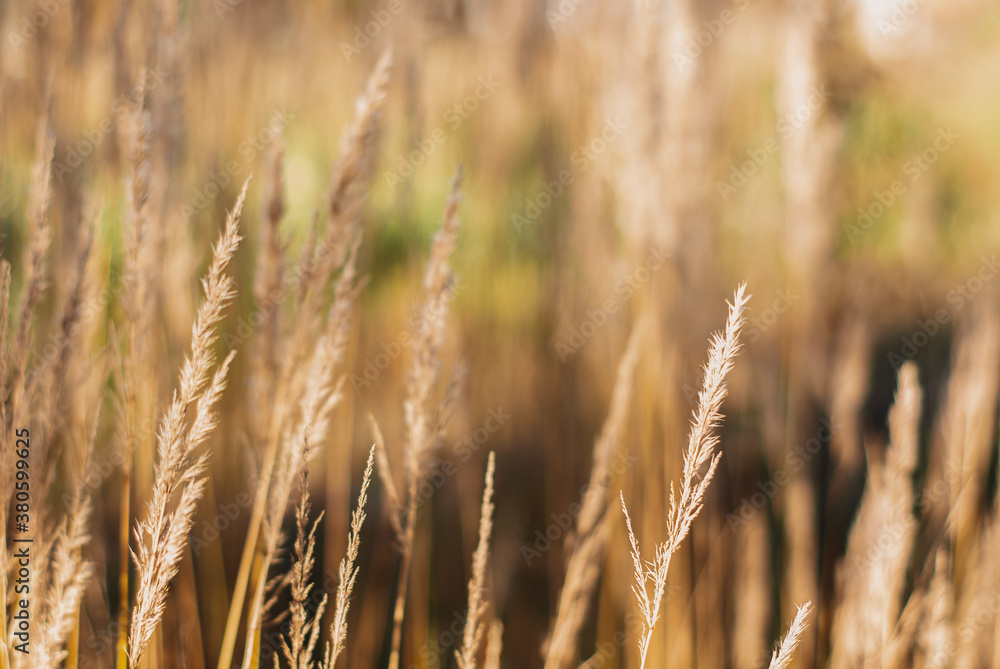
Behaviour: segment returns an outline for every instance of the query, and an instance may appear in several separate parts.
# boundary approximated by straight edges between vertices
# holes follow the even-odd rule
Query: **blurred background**
[[[285,230],[293,254],[307,239],[314,212],[323,209],[340,138],[377,58],[391,46],[393,66],[364,220],[360,267],[368,281],[355,310],[343,401],[312,469],[314,506],[325,510],[316,580],[332,593],[371,435],[367,415],[378,417],[391,454],[400,454],[408,349],[401,340],[421,295],[422,274],[457,163],[466,171],[445,360],[468,367],[419,525],[404,643],[406,667],[451,666],[462,619],[487,454],[497,452],[496,521],[489,585],[494,613],[504,622],[504,665],[536,667],[563,579],[567,531],[561,524],[589,477],[594,440],[605,419],[617,362],[640,313],[651,314],[652,334],[643,350],[611,491],[623,490],[646,547],[665,535],[666,481],[676,480],[710,333],[725,324],[726,300],[744,279],[753,295],[721,432],[722,464],[691,536],[678,553],[654,647],[655,666],[762,668],[797,604],[811,598],[820,611],[799,649],[801,666],[825,665],[840,561],[872,460],[882,460],[897,368],[915,358],[925,395],[918,480],[930,485],[947,474],[939,452],[956,368],[981,394],[973,416],[986,457],[975,470],[978,518],[995,496],[1000,214],[1000,93],[1000,4],[992,0],[731,0],[559,0],[187,1],[44,0],[4,2],[0,15],[0,242],[19,289],[36,126],[48,108],[54,133],[51,275],[39,323],[53,319],[66,292],[85,211],[99,211],[96,279],[108,287],[85,336],[102,346],[120,313],[115,287],[122,267],[122,223],[133,112],[145,80],[157,128],[151,212],[159,233],[163,404],[185,352],[210,248],[244,180],[254,173],[234,270],[241,291],[226,326],[239,344],[239,323],[254,311],[252,287],[269,155],[284,145]],[[182,648],[187,667],[215,666],[260,457],[249,445],[244,356],[238,354],[212,446],[212,475],[167,612],[163,645]],[[81,664],[110,667],[116,628],[120,444],[109,409],[96,455],[99,492],[89,553],[97,568],[81,615]],[[376,481],[361,545],[361,569],[352,610],[346,666],[377,666],[386,661],[398,559]],[[606,646],[605,666],[638,666],[625,614],[633,605],[627,535],[615,502],[610,509],[612,536],[581,643],[581,659]],[[932,528],[917,543],[913,581],[935,541]],[[944,493],[928,501],[927,518],[948,505]],[[41,349],[52,328],[37,328]]]

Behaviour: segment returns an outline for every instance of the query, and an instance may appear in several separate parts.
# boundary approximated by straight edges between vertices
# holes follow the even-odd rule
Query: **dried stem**
[[[743,312],[749,296],[745,294],[746,285],[742,283],[736,291],[724,332],[714,334],[711,339],[708,362],[704,369],[704,377],[697,407],[694,412],[688,443],[683,459],[683,472],[679,497],[671,483],[667,528],[667,538],[656,546],[654,562],[643,561],[622,494],[621,501],[630,539],[635,581],[633,588],[643,619],[643,629],[639,642],[641,668],[645,665],[654,626],[658,622],[672,556],[688,533],[692,523],[701,511],[705,493],[722,455],[714,452],[719,440],[713,430],[722,422],[721,405],[727,393],[725,379],[739,350],[739,335],[743,322]],[[652,584],[652,597],[647,589]]]
[[[472,574],[468,588],[468,607],[461,649],[455,652],[460,669],[475,669],[477,665],[477,655],[485,633],[485,622],[483,618],[487,605],[484,597],[486,569],[489,553],[489,543],[493,527],[493,498],[495,463],[495,453],[491,451],[489,456],[481,508],[478,545],[473,557]]]

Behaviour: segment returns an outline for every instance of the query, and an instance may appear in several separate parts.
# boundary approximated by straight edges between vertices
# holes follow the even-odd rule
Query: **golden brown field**
[[[1000,7],[992,0],[634,0],[287,0],[21,0],[0,5],[0,519],[3,530],[0,668],[443,668],[1000,668],[1000,285],[1000,124]]]

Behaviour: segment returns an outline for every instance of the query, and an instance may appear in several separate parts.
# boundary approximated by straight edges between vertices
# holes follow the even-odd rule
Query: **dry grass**
[[[997,135],[982,65],[997,61],[997,24],[985,4],[922,5],[896,31],[873,38],[869,3],[547,2],[376,3],[11,2],[0,13],[0,443],[0,592],[0,669],[440,667],[836,669],[1000,667],[1000,312],[995,284]],[[715,306],[739,284],[717,335]]]
[[[333,669],[340,654],[345,651],[347,640],[347,617],[353,588],[359,572],[358,557],[360,542],[360,533],[365,517],[364,511],[367,501],[367,491],[372,478],[375,450],[373,445],[367,461],[357,502],[352,517],[347,552],[341,562],[339,569],[339,581],[336,595],[334,621],[331,625],[323,663],[323,669]]]
[[[489,543],[493,527],[493,502],[495,466],[495,455],[491,450],[485,476],[479,528],[479,541],[472,560],[472,575],[468,587],[468,603],[461,648],[455,653],[460,669],[475,669],[478,665],[477,658],[486,630],[484,615],[487,608],[485,597],[485,586],[487,562],[489,557]],[[499,639],[492,639],[492,627],[491,638],[494,645],[499,643]],[[499,649],[494,649],[493,654],[499,655]],[[491,653],[487,651],[488,659]]]
[[[137,546],[134,556],[139,579],[135,604],[130,618],[128,655],[130,667],[137,667],[162,616],[169,586],[178,571],[178,564],[185,550],[197,503],[204,494],[208,454],[198,452],[217,423],[216,406],[225,387],[226,378],[236,351],[229,353],[215,369],[215,355],[212,348],[218,337],[215,330],[222,318],[223,309],[235,296],[233,280],[225,271],[239,244],[238,225],[249,185],[248,180],[227,220],[225,229],[214,248],[211,266],[202,282],[205,296],[192,330],[191,354],[184,361],[174,399],[161,420],[158,437],[158,461],[150,505],[135,530]],[[191,408],[193,417],[188,425],[186,418]]]
[[[806,617],[809,613],[811,609],[811,603],[807,603],[799,607],[786,635],[781,641],[778,647],[773,653],[771,661],[769,665],[769,669],[785,669],[791,662],[793,654],[799,642],[799,640],[806,626]]]
[[[652,638],[653,630],[660,617],[660,609],[666,586],[671,559],[690,530],[691,525],[702,509],[706,490],[714,475],[722,454],[714,452],[719,441],[714,432],[722,420],[721,407],[727,392],[725,381],[739,349],[739,334],[744,321],[743,315],[749,298],[745,293],[745,284],[736,290],[724,332],[713,335],[709,350],[709,358],[704,370],[704,379],[698,397],[698,404],[693,416],[688,445],[684,453],[683,476],[678,497],[671,483],[666,540],[656,544],[654,562],[643,560],[622,493],[620,499],[627,526],[634,570],[633,590],[643,619],[643,628],[639,638],[640,667],[644,667]],[[648,590],[652,584],[652,595]]]
[[[439,401],[432,397],[437,388],[441,364],[439,351],[444,339],[448,296],[453,280],[448,260],[455,247],[455,239],[458,222],[457,210],[460,199],[461,172],[453,179],[451,194],[446,205],[441,227],[435,237],[423,284],[425,299],[421,309],[418,328],[413,339],[412,367],[407,382],[407,397],[403,406],[406,435],[404,456],[407,494],[405,505],[389,508],[402,556],[393,614],[393,629],[389,667],[395,669],[399,667],[404,616],[419,504],[418,488],[421,478],[429,473],[450,410],[458,380],[457,376]],[[386,468],[380,472],[390,490],[395,490],[391,469]],[[383,455],[381,462],[387,466],[390,460]],[[382,440],[375,424],[377,442]],[[398,495],[390,492],[390,497],[399,501]]]

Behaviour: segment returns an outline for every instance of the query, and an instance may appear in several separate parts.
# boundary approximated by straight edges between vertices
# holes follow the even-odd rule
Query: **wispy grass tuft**
[[[219,240],[214,247],[211,265],[202,283],[205,297],[192,329],[191,353],[186,357],[180,373],[179,387],[161,421],[158,436],[158,456],[152,498],[144,518],[135,527],[137,547],[133,554],[138,574],[138,589],[130,620],[128,655],[130,667],[138,667],[155,629],[162,618],[169,584],[177,573],[194,519],[195,506],[205,492],[208,453],[197,454],[198,447],[207,440],[216,424],[216,405],[225,387],[226,378],[235,353],[231,351],[212,373],[215,360],[213,346],[217,338],[216,328],[221,321],[224,308],[235,296],[234,280],[224,272],[239,244],[238,225],[249,186],[249,179],[244,185]],[[180,495],[176,505],[170,508],[175,495]],[[191,408],[195,410],[189,423],[188,415]]]
[[[639,640],[640,666],[645,667],[653,630],[660,617],[660,609],[667,581],[671,558],[689,532],[691,525],[702,509],[705,492],[714,475],[721,457],[715,450],[719,440],[714,430],[722,421],[721,406],[727,394],[725,379],[740,348],[739,335],[744,319],[744,312],[749,296],[745,294],[746,285],[742,284],[736,290],[724,331],[713,335],[709,348],[708,361],[704,369],[704,378],[693,417],[687,448],[684,453],[682,478],[679,496],[671,483],[667,524],[667,538],[656,546],[654,562],[643,561],[622,493],[620,497],[630,540],[635,582],[632,587],[643,618],[643,629]]]

